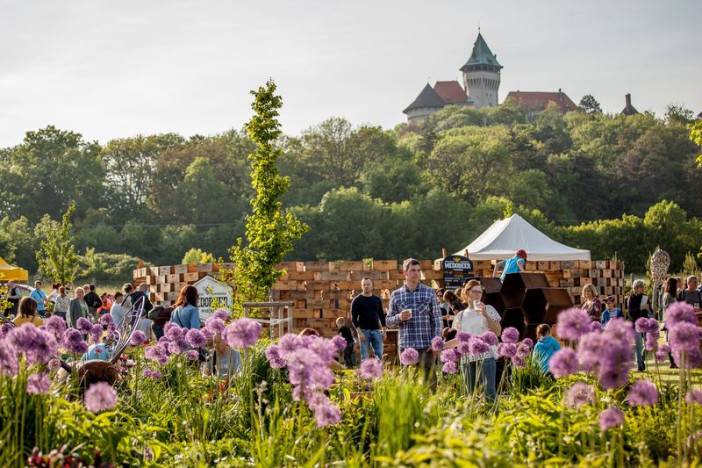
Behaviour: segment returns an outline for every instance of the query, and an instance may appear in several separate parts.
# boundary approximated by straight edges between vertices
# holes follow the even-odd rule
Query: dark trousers
[[[354,344],[353,342],[351,343],[347,343],[347,344],[343,351],[343,354],[345,365],[348,369],[354,366]]]
[[[164,327],[153,322],[152,326],[152,330],[157,342],[163,335],[164,337]]]

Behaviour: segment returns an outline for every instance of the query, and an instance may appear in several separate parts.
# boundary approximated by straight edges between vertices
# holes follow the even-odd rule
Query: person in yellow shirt
[[[18,314],[14,321],[15,326],[19,326],[26,323],[31,323],[38,327],[42,325],[43,321],[37,314],[37,302],[30,297],[24,297],[19,301]]]

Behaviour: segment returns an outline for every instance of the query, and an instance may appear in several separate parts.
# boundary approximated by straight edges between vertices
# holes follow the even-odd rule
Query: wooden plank
[[[183,274],[188,272],[188,265],[182,264],[178,265],[174,265],[173,268],[173,273],[176,274]]]
[[[401,269],[399,268],[397,260],[373,260],[373,263],[372,267],[373,271],[389,272],[389,271]]]

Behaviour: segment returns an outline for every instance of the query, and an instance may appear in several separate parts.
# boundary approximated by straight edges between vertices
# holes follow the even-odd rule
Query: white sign
[[[208,275],[194,283],[193,286],[197,289],[199,297],[199,304],[198,304],[201,321],[205,320],[213,313],[216,308],[224,308],[229,309],[232,304],[232,300],[233,290],[229,285],[214,278]],[[216,303],[216,307],[212,306]]]

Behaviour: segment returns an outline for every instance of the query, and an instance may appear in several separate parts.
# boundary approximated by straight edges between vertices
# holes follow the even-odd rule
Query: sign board
[[[447,257],[442,260],[442,266],[444,281],[444,287],[448,289],[462,287],[466,281],[474,277],[473,272],[473,264],[467,257],[455,255]]]
[[[229,309],[232,304],[232,300],[233,290],[229,285],[214,278],[208,275],[195,282],[193,286],[197,289],[199,297],[199,312],[201,320],[205,320],[219,307]]]

